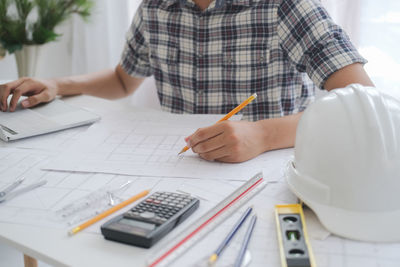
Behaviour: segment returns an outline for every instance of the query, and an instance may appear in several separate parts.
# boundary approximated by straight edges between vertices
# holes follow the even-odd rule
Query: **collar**
[[[249,6],[251,6],[252,3],[258,1],[256,0],[214,0],[217,1],[216,4],[217,7],[221,7],[226,4],[227,5]],[[184,3],[188,0],[163,0],[162,2],[162,6],[167,8],[175,4]]]
[[[255,0],[218,0],[216,1],[220,2],[221,6],[225,4],[228,5],[245,6],[251,6],[254,1]]]

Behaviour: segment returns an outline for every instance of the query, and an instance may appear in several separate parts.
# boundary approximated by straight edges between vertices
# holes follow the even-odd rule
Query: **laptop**
[[[23,109],[19,103],[15,112],[0,112],[0,139],[7,142],[10,141],[49,133],[84,125],[90,124],[100,120],[100,116],[97,115],[82,108],[70,105],[59,99],[56,99],[51,102],[28,109]]]

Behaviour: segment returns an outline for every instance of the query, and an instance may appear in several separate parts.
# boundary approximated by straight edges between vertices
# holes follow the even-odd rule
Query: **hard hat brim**
[[[400,229],[397,224],[400,220],[400,210],[388,212],[364,212],[348,210],[330,206],[329,199],[329,191],[325,199],[321,198],[313,199],[305,191],[300,183],[305,180],[302,174],[297,171],[293,162],[289,162],[286,173],[286,179],[291,191],[314,211],[322,224],[327,230],[336,235],[355,240],[373,242],[400,242]]]

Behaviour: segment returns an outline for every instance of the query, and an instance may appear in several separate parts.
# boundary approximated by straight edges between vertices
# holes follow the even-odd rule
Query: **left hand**
[[[265,134],[257,122],[237,121],[224,121],[209,127],[199,129],[193,134],[185,139],[189,147],[203,159],[211,161],[217,161],[235,163],[247,161],[266,151],[264,141]]]

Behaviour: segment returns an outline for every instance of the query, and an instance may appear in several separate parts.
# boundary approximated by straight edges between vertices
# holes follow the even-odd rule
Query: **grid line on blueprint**
[[[216,116],[211,116],[164,114],[155,116],[147,114],[143,116],[135,113],[128,118],[120,118],[114,121],[104,121],[90,128],[75,146],[47,165],[44,169],[53,170],[108,173],[128,175],[155,176],[236,180],[243,181],[262,170],[276,170],[276,177],[266,177],[267,179],[278,180],[282,178],[282,170],[293,150],[285,150],[275,151],[263,154],[258,157],[243,163],[235,164],[216,162],[210,162],[202,159],[190,150],[178,157],[178,153],[186,144],[184,139],[199,128],[208,126],[216,121]]]

